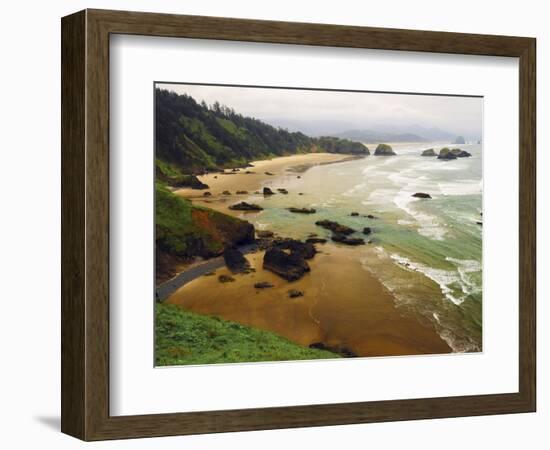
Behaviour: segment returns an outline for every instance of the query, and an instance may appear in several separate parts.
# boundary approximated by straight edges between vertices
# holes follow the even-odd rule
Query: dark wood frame
[[[96,440],[345,424],[525,412],[536,411],[536,391],[536,196],[536,40],[532,38],[281,22],[99,10],[87,10],[62,18],[62,352],[62,431],[84,440]],[[520,120],[519,287],[519,393],[282,407],[239,410],[113,417],[109,415],[109,103],[109,34],[126,34],[359,48],[515,57],[519,58],[520,88],[519,114]]]

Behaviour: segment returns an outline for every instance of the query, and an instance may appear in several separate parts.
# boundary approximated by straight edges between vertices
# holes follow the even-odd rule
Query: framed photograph
[[[97,10],[87,10],[62,18],[62,431],[83,441],[526,412],[536,409],[535,257],[536,209],[535,38],[530,38]]]

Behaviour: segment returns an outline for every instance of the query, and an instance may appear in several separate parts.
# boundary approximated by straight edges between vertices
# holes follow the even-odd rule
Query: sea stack
[[[431,149],[424,150],[421,155],[422,156],[437,156],[437,155],[432,147]]]
[[[379,144],[376,149],[374,153],[375,156],[392,156],[396,155],[391,146],[387,144]]]
[[[457,159],[457,156],[451,152],[452,151],[448,148],[446,147],[442,149],[441,149],[438,156],[438,159],[449,160]]]
[[[453,143],[459,145],[463,145],[465,144],[465,140],[463,136],[458,136]]]

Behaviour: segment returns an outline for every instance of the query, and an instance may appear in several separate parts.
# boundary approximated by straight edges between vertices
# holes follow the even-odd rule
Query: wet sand
[[[392,296],[379,281],[363,268],[357,258],[357,248],[349,248],[328,244],[317,245],[322,252],[309,261],[312,271],[300,280],[290,283],[267,271],[262,270],[263,251],[246,256],[256,272],[234,276],[235,282],[219,283],[218,276],[223,274],[232,275],[225,267],[217,270],[213,275],[204,276],[185,285],[167,299],[168,303],[179,305],[193,312],[217,316],[243,324],[275,332],[305,346],[319,342],[332,347],[346,347],[361,356],[380,356],[445,353],[452,351],[430,325],[422,325],[417,318],[395,308]],[[265,281],[273,284],[274,288],[254,289],[254,282]],[[287,295],[290,288],[304,291],[304,297],[291,298]]]

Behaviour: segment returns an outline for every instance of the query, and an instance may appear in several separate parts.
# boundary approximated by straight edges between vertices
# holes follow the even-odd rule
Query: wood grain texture
[[[536,402],[535,263],[535,167],[535,39],[528,38],[263,21],[99,10],[87,10],[62,19],[62,184],[62,341],[62,431],[85,440],[110,439],[344,424],[535,411]],[[224,411],[109,417],[109,35],[113,33],[323,46],[519,57],[520,63],[520,237],[519,392],[505,394],[269,408]]]

